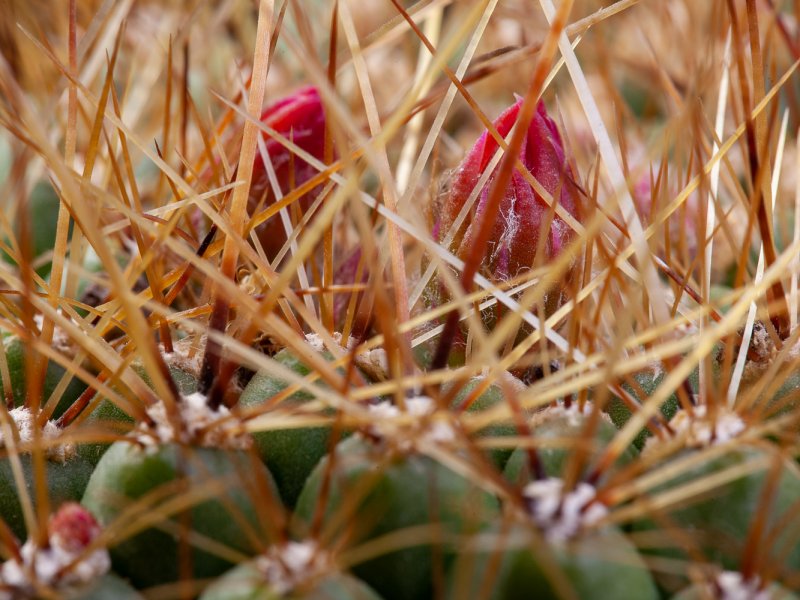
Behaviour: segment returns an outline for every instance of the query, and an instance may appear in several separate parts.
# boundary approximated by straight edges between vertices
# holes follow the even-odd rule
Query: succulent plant
[[[150,508],[173,522],[173,526],[186,528],[185,534],[177,534],[158,521],[110,549],[115,568],[138,586],[149,586],[176,581],[184,567],[197,578],[211,577],[222,574],[232,564],[217,551],[196,548],[192,537],[198,536],[247,555],[255,554],[262,542],[257,535],[248,535],[249,530],[258,528],[258,496],[275,494],[275,487],[270,474],[257,458],[244,452],[253,443],[249,435],[235,431],[233,422],[224,422],[229,413],[224,407],[210,412],[201,393],[180,398],[177,415],[169,416],[165,407],[158,405],[147,411],[153,422],[140,425],[129,440],[114,442],[94,468],[81,502],[106,526],[110,525],[140,500],[152,503]],[[163,497],[163,490],[170,488],[179,494],[191,495],[197,490],[201,498],[183,507]],[[236,480],[246,474],[252,483],[248,489],[224,485],[225,477]],[[218,490],[199,492],[205,482],[217,484]],[[181,558],[188,547],[190,558]]]
[[[543,542],[540,536],[520,523],[513,523],[514,534],[488,536],[469,554],[453,569],[449,598],[463,597],[475,590],[489,590],[485,597],[509,599],[522,598],[535,589],[537,597],[558,599],[570,594],[587,599],[608,597],[638,599],[658,598],[658,592],[644,562],[630,543],[620,532],[610,529],[554,543]],[[562,578],[551,575],[548,571],[555,564]],[[493,576],[489,568],[493,559],[495,563]]]
[[[0,506],[5,524],[14,535],[23,540],[29,535],[30,517],[25,514],[24,501],[19,488],[24,487],[25,493],[34,506],[39,504],[38,469],[37,460],[44,467],[47,502],[58,504],[65,502],[80,500],[93,470],[91,463],[78,455],[76,445],[65,438],[60,427],[54,421],[46,421],[42,426],[28,407],[19,407],[8,412],[9,421],[0,431],[0,446],[6,454],[0,459]],[[37,457],[34,444],[37,440],[41,447]]]
[[[7,600],[44,597],[81,598],[96,600],[113,597],[125,600],[135,600],[141,597],[136,591],[121,579],[109,573],[110,561],[107,550],[97,544],[101,534],[101,528],[91,513],[76,503],[69,502],[62,505],[48,520],[46,534],[46,546],[31,539],[15,550],[14,556],[0,565],[0,598]]]
[[[249,562],[238,566],[221,577],[204,591],[201,600],[226,600],[279,597],[310,600],[340,599],[367,600],[380,600],[379,596],[365,584],[352,576],[336,571],[335,565],[330,564],[329,557],[311,542],[300,542],[290,541],[285,544],[274,546],[266,553]]]
[[[302,529],[312,526],[317,509],[322,511],[322,527],[325,534],[346,536],[361,542],[371,540],[413,527],[438,526],[444,530],[438,535],[465,534],[480,528],[498,510],[495,498],[463,477],[411,448],[388,449],[380,442],[352,438],[337,446],[331,459],[323,460],[309,477],[299,499],[296,514]],[[389,599],[431,596],[433,592],[434,553],[429,541],[422,540],[409,547],[383,554],[355,566],[353,572],[377,591],[383,597]],[[445,568],[453,551],[441,549],[438,568]],[[329,487],[327,498],[322,490],[327,478]],[[351,524],[354,515],[360,515],[361,523]],[[435,427],[427,435],[437,436]],[[335,461],[333,467],[327,466],[330,460]],[[419,440],[424,443],[434,440]]]

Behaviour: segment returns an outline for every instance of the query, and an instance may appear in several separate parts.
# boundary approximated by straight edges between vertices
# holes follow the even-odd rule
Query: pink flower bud
[[[321,161],[324,155],[325,117],[322,103],[316,87],[304,87],[293,94],[278,101],[263,112],[261,121],[294,143],[298,147]],[[266,151],[270,158],[280,190],[284,196],[318,174],[317,170],[276,140],[265,135]],[[274,203],[275,197],[267,175],[265,163],[259,151],[255,159],[248,208],[251,214],[261,205],[262,209]],[[276,215],[258,227],[258,236],[268,258],[273,259],[287,239],[280,217]],[[308,210],[323,186],[318,186],[300,198],[299,205],[303,211]]]
[[[62,505],[57,512],[50,517],[49,524],[50,541],[53,545],[69,552],[76,553],[81,551],[85,548],[99,535],[101,530],[99,525],[91,513],[79,504],[71,502]]]
[[[549,206],[516,169],[502,199],[498,218],[494,225],[486,255],[483,260],[481,272],[494,280],[508,280],[535,266],[541,235],[545,235],[537,262],[543,265],[558,255],[574,237],[574,230],[555,214],[548,225]],[[568,213],[577,219],[579,215],[575,183],[556,124],[547,114],[544,104],[541,100],[522,144],[519,158],[525,167]],[[441,243],[446,238],[450,229],[497,149],[498,145],[488,132],[484,132],[456,171],[449,191],[441,204],[439,218],[434,234]],[[467,258],[479,228],[482,216],[486,211],[489,193],[497,173],[495,171],[481,191],[469,215],[450,243],[450,250],[462,258]],[[493,124],[501,136],[506,137],[517,120],[522,103],[521,98],[496,119]]]

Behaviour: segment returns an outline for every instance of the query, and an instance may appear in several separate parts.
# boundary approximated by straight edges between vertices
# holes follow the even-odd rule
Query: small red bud
[[[317,159],[322,160],[324,155],[325,125],[324,109],[317,88],[308,86],[303,88],[268,107],[261,116],[261,121],[294,143],[298,147]],[[284,196],[318,174],[317,170],[276,140],[265,135],[266,150],[272,163],[281,192]],[[248,207],[252,215],[260,203],[263,208],[273,204],[275,199],[262,155],[257,153],[254,165]],[[287,239],[280,217],[276,215],[258,227],[258,236],[268,258],[274,258]],[[323,186],[318,186],[299,199],[301,210],[308,210]]]
[[[516,169],[501,201],[500,211],[492,232],[488,249],[482,263],[482,273],[496,280],[507,280],[534,266],[541,234],[548,236],[542,245],[540,262],[545,263],[557,256],[574,237],[574,230],[556,215],[547,226],[550,208]],[[522,145],[519,157],[522,163],[540,183],[568,213],[577,219],[579,215],[577,192],[572,174],[556,124],[547,114],[544,104],[540,101]],[[484,132],[470,151],[456,172],[449,191],[441,205],[439,218],[434,233],[440,243],[445,239],[457,216],[469,197],[498,147],[493,137]],[[482,216],[486,211],[489,193],[497,173],[495,171],[481,191],[470,214],[453,239],[449,249],[462,258],[468,256],[479,228]],[[493,124],[501,136],[506,137],[517,120],[522,103],[521,98],[496,119]]]
[[[100,533],[101,529],[98,523],[90,512],[79,504],[72,502],[62,505],[57,512],[50,517],[49,526],[50,540],[52,544],[70,552],[77,553],[87,547]]]

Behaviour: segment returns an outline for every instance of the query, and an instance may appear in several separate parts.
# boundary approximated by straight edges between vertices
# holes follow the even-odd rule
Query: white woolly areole
[[[51,342],[51,346],[62,354],[69,357],[74,357],[77,352],[77,346],[65,331],[59,327],[54,325]],[[43,329],[44,321],[43,315],[39,314],[34,316],[34,322],[40,331]]]
[[[290,541],[284,544],[271,547],[267,552],[256,559],[255,564],[258,569],[275,593],[281,596],[289,593],[302,582],[307,581],[325,573],[329,570],[331,564],[328,555],[319,549],[315,542],[309,541],[300,542]]]
[[[11,559],[0,565],[0,584],[11,589],[0,589],[0,600],[18,600],[38,597],[33,583],[64,593],[73,592],[91,583],[108,572],[110,568],[109,552],[104,548],[95,550],[82,558],[82,549],[75,552],[58,544],[58,537],[52,537],[49,548],[39,548],[30,540],[24,544],[20,550],[21,562]]]
[[[376,379],[383,380],[388,377],[388,360],[386,352],[383,348],[377,348],[361,352],[354,357],[354,361],[357,366],[369,376]],[[306,334],[306,340],[316,352],[323,353],[326,348],[322,338],[319,334],[313,333]],[[338,345],[349,350],[357,346],[359,342],[356,338],[349,337],[346,343],[342,343],[342,334],[339,332],[334,332],[331,336]]]
[[[431,444],[446,444],[455,440],[455,433],[446,413],[442,412],[437,413],[436,405],[432,399],[426,396],[418,396],[405,400],[405,413],[389,401],[385,401],[369,407],[370,414],[376,417],[371,428],[371,433],[382,438],[391,440],[402,450],[407,451],[412,449],[420,442]]]
[[[21,445],[28,445],[34,440],[34,429],[37,425],[34,414],[27,407],[18,407],[8,412],[19,435],[19,441]],[[76,456],[76,446],[71,443],[56,444],[48,443],[45,452],[46,458],[53,462],[63,463]],[[41,430],[41,438],[49,443],[61,436],[61,429],[52,421],[47,421]],[[0,448],[8,445],[4,437],[3,428],[0,427]]]
[[[320,353],[324,352],[326,348],[324,342],[322,338],[319,334],[315,333],[310,333],[305,336],[307,341],[315,351]],[[337,344],[341,345],[342,334],[338,332],[333,332],[332,337]]]
[[[210,409],[205,394],[196,392],[187,396],[181,396],[179,404],[179,426],[177,430],[169,417],[163,402],[159,402],[147,408],[147,413],[154,423],[153,427],[146,423],[140,424],[137,430],[137,440],[144,445],[155,445],[174,442],[217,448],[232,449],[248,449],[252,444],[252,440],[236,418],[232,418],[228,407],[221,406],[215,410]]]
[[[191,338],[185,338],[174,343],[172,353],[162,352],[164,360],[169,367],[173,367],[199,378],[202,364],[202,351],[205,347],[207,342],[207,335],[202,335],[199,341]]]
[[[534,417],[541,417],[543,423],[555,418],[564,418],[570,427],[580,427],[586,424],[585,418],[590,416],[596,410],[594,406],[591,402],[584,402],[582,406],[577,402],[573,402],[567,405],[561,402],[553,406],[549,406]],[[601,412],[599,417],[610,422],[610,418],[606,414]]]
[[[721,591],[720,600],[771,600],[772,594],[769,590],[759,589],[761,586],[760,578],[756,576],[746,580],[741,573],[736,571],[724,571],[718,575],[716,582]]]
[[[564,481],[558,478],[548,478],[529,483],[523,490],[523,495],[529,502],[530,514],[533,520],[541,529],[547,539],[552,542],[561,543],[571,539],[583,529],[603,519],[607,514],[607,508],[599,502],[594,502],[597,490],[590,484],[583,482],[578,483],[573,490],[565,494],[563,492]]]
[[[584,427],[588,423],[586,419],[597,410],[591,402],[584,402],[582,409],[578,402],[573,402],[568,405],[560,402],[555,405],[550,405],[534,414],[530,419],[529,426],[534,429],[548,424],[559,419],[565,422],[567,426],[576,429]],[[614,425],[607,413],[600,411],[599,418],[608,424]]]
[[[697,446],[707,446],[713,444],[719,444],[727,442],[735,438],[745,431],[746,425],[739,415],[722,406],[717,407],[712,421],[709,415],[705,405],[693,408],[694,415],[690,416],[686,410],[679,410],[669,424],[678,435],[687,434],[687,443]]]

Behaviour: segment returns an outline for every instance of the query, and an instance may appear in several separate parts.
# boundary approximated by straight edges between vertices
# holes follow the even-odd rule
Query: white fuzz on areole
[[[326,349],[324,342],[322,338],[319,334],[315,333],[306,334],[306,340],[316,352],[321,353],[325,351]],[[342,335],[338,332],[333,332],[332,337],[337,344],[341,345],[341,341]]]
[[[77,352],[78,347],[66,332],[58,326],[54,326],[52,336],[51,347],[63,355],[68,357],[73,358]],[[34,322],[39,330],[41,331],[43,327],[44,321],[43,315],[38,314],[34,316]]]
[[[746,430],[746,424],[739,415],[723,406],[718,406],[712,417],[704,404],[693,408],[693,415],[689,415],[686,410],[679,410],[670,422],[670,427],[675,431],[676,435],[686,435],[688,444],[699,447],[728,442],[738,436]]]
[[[144,421],[138,426],[135,434],[137,441],[145,445],[156,445],[174,442],[197,445],[204,447],[231,449],[246,449],[252,446],[252,438],[246,432],[237,418],[232,418],[229,409],[223,405],[213,411],[208,405],[207,398],[203,393],[196,392],[187,396],[181,396],[179,404],[179,425],[177,429],[169,417],[164,402],[159,402],[147,408],[147,413],[154,423],[153,427]]]
[[[588,483],[580,482],[570,491],[565,494],[563,490],[564,484],[563,480],[558,478],[549,478],[529,483],[523,490],[523,494],[529,503],[530,516],[550,542],[562,543],[574,537],[583,529],[596,523],[605,517],[608,512],[605,506],[595,501],[596,489]]]
[[[357,367],[375,379],[386,379],[388,376],[388,359],[384,348],[376,348],[360,352],[354,357],[354,361]],[[316,352],[322,353],[326,348],[322,338],[319,334],[313,333],[306,334],[306,340]],[[345,349],[350,350],[360,343],[355,337],[349,337],[346,344],[342,344],[342,334],[339,332],[334,332],[331,336],[338,345]]]
[[[753,325],[750,344],[752,350],[760,357],[766,357],[776,353],[775,345],[770,336],[764,324],[759,322]]]
[[[418,396],[405,400],[405,413],[389,401],[384,401],[369,407],[370,414],[376,417],[370,429],[371,433],[386,440],[391,440],[401,451],[409,451],[419,444],[447,444],[455,440],[455,432],[445,412],[437,412],[437,407],[433,400],[426,396]]]
[[[5,589],[0,588],[0,600],[26,600],[38,597],[34,583],[41,587],[46,587],[63,594],[74,593],[107,573],[110,568],[110,556],[105,548],[97,549],[82,557],[82,550],[72,551],[64,545],[59,545],[57,537],[51,537],[49,548],[39,548],[30,540],[24,544],[20,550],[21,562],[11,559],[0,565],[0,583]]]
[[[596,410],[592,403],[586,401],[582,406],[577,402],[573,402],[568,405],[560,403],[554,406],[549,407],[545,410],[548,411],[554,416],[566,418],[570,426],[578,427],[585,424],[585,418],[591,415]],[[605,413],[601,413],[601,417],[609,418]]]
[[[555,405],[551,405],[535,413],[530,421],[530,426],[534,428],[559,418],[566,420],[568,425],[575,428],[582,427],[586,424],[586,418],[593,414],[596,409],[592,402],[584,402],[582,408],[578,402],[573,402],[566,406],[562,401]],[[605,413],[600,411],[600,419],[612,425],[610,417]]]
[[[202,365],[203,351],[206,347],[207,339],[207,335],[202,335],[199,340],[189,337],[178,341],[173,344],[173,351],[169,353],[162,352],[163,358],[168,367],[175,368],[199,378]]]
[[[768,589],[761,589],[761,583],[760,578],[756,576],[746,580],[741,573],[736,571],[724,571],[717,576],[716,583],[721,593],[720,600],[771,600],[773,595]]]
[[[258,557],[255,562],[256,567],[276,594],[283,595],[290,593],[300,584],[325,574],[330,570],[331,562],[328,555],[323,551],[312,541],[306,541],[300,542],[290,541],[283,544],[271,547],[266,553]]]
[[[53,462],[63,463],[74,457],[77,451],[75,445],[71,443],[65,443],[57,444],[52,442],[61,436],[61,429],[52,421],[47,421],[41,429],[41,439],[47,442],[45,453],[46,458]],[[30,445],[34,438],[34,429],[37,425],[34,414],[27,407],[18,407],[8,412],[18,433],[20,445]],[[6,447],[7,442],[4,438],[3,428],[0,428],[0,448]]]
[[[749,345],[747,351],[747,355],[742,376],[742,382],[747,383],[751,383],[757,381],[769,368],[774,361],[778,354],[778,350],[767,329],[763,322],[757,320],[752,326]],[[789,358],[791,358],[793,349],[789,349]]]

